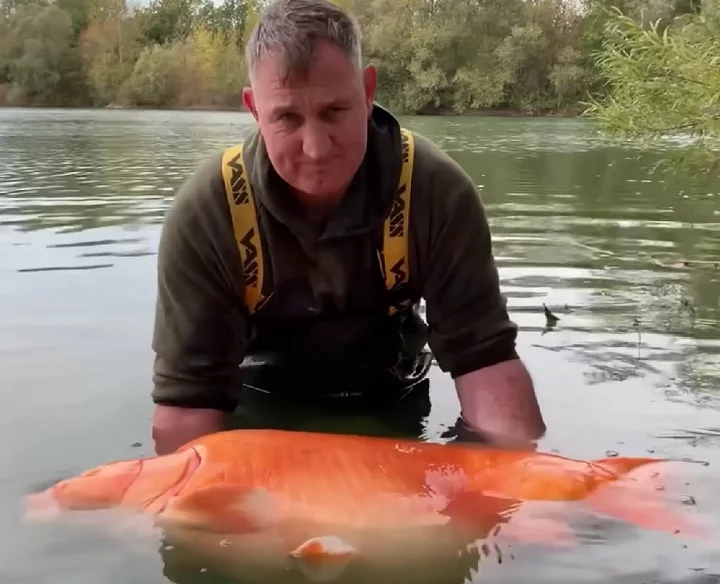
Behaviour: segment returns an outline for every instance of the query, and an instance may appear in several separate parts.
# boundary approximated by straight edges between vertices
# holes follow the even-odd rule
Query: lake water
[[[682,179],[648,172],[656,154],[602,142],[585,119],[407,118],[402,123],[435,140],[465,167],[476,181],[488,210],[503,287],[513,319],[520,325],[519,350],[532,373],[550,430],[539,447],[573,456],[596,457],[611,451],[629,455],[653,454],[709,462],[687,465],[692,477],[681,496],[693,496],[695,512],[720,526],[720,339],[720,181]],[[152,454],[149,428],[156,248],[164,214],[179,183],[211,152],[237,141],[252,127],[250,117],[240,113],[24,110],[0,109],[0,433],[0,581],[5,582],[206,582],[214,580],[206,573],[169,574],[156,550],[125,542],[121,547],[74,531],[40,532],[19,527],[16,514],[17,499],[28,490],[108,460]],[[655,534],[635,534],[614,541],[610,535],[571,553],[531,556],[478,572],[477,581],[532,582],[717,582],[720,578],[720,538],[708,543]],[[433,408],[427,423],[427,439],[436,439],[456,418],[458,407],[450,379],[435,369],[432,373]],[[545,331],[544,303],[560,318],[555,330]]]

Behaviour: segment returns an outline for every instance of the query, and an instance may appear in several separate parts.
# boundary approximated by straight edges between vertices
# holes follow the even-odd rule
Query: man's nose
[[[331,139],[328,130],[321,124],[317,122],[308,122],[303,129],[303,151],[304,155],[313,160],[321,160],[329,155],[331,148]]]

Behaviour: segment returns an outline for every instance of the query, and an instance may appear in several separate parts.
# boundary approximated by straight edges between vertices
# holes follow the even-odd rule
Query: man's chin
[[[314,207],[323,207],[332,206],[341,200],[345,192],[346,188],[337,184],[337,181],[332,181],[320,179],[312,179],[310,180],[302,180],[296,190],[300,202],[307,206]]]

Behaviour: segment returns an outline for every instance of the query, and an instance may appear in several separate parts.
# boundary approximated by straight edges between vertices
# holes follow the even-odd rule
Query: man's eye
[[[347,109],[348,108],[340,107],[331,107],[326,110],[326,117],[327,117],[331,118],[336,117]]]

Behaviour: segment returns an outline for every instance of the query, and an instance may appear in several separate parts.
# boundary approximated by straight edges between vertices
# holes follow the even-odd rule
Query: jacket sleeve
[[[429,331],[428,343],[442,370],[450,373],[453,378],[516,357],[515,345],[517,326],[510,319],[506,309],[506,301],[500,290],[498,273],[493,254],[490,230],[481,198],[470,176],[452,159],[427,140],[419,138],[416,163],[420,167],[412,183],[421,185],[416,209],[414,193],[411,211],[411,223],[417,243],[414,247],[422,292],[426,302]]]
[[[152,346],[155,353],[152,398],[155,403],[188,407],[200,407],[230,411],[235,408],[241,383],[239,365],[242,361],[246,342],[246,316],[242,302],[242,281],[240,273],[240,257],[235,244],[223,186],[220,163],[222,159],[218,155],[205,163],[179,188],[165,221],[159,243],[156,310]]]

